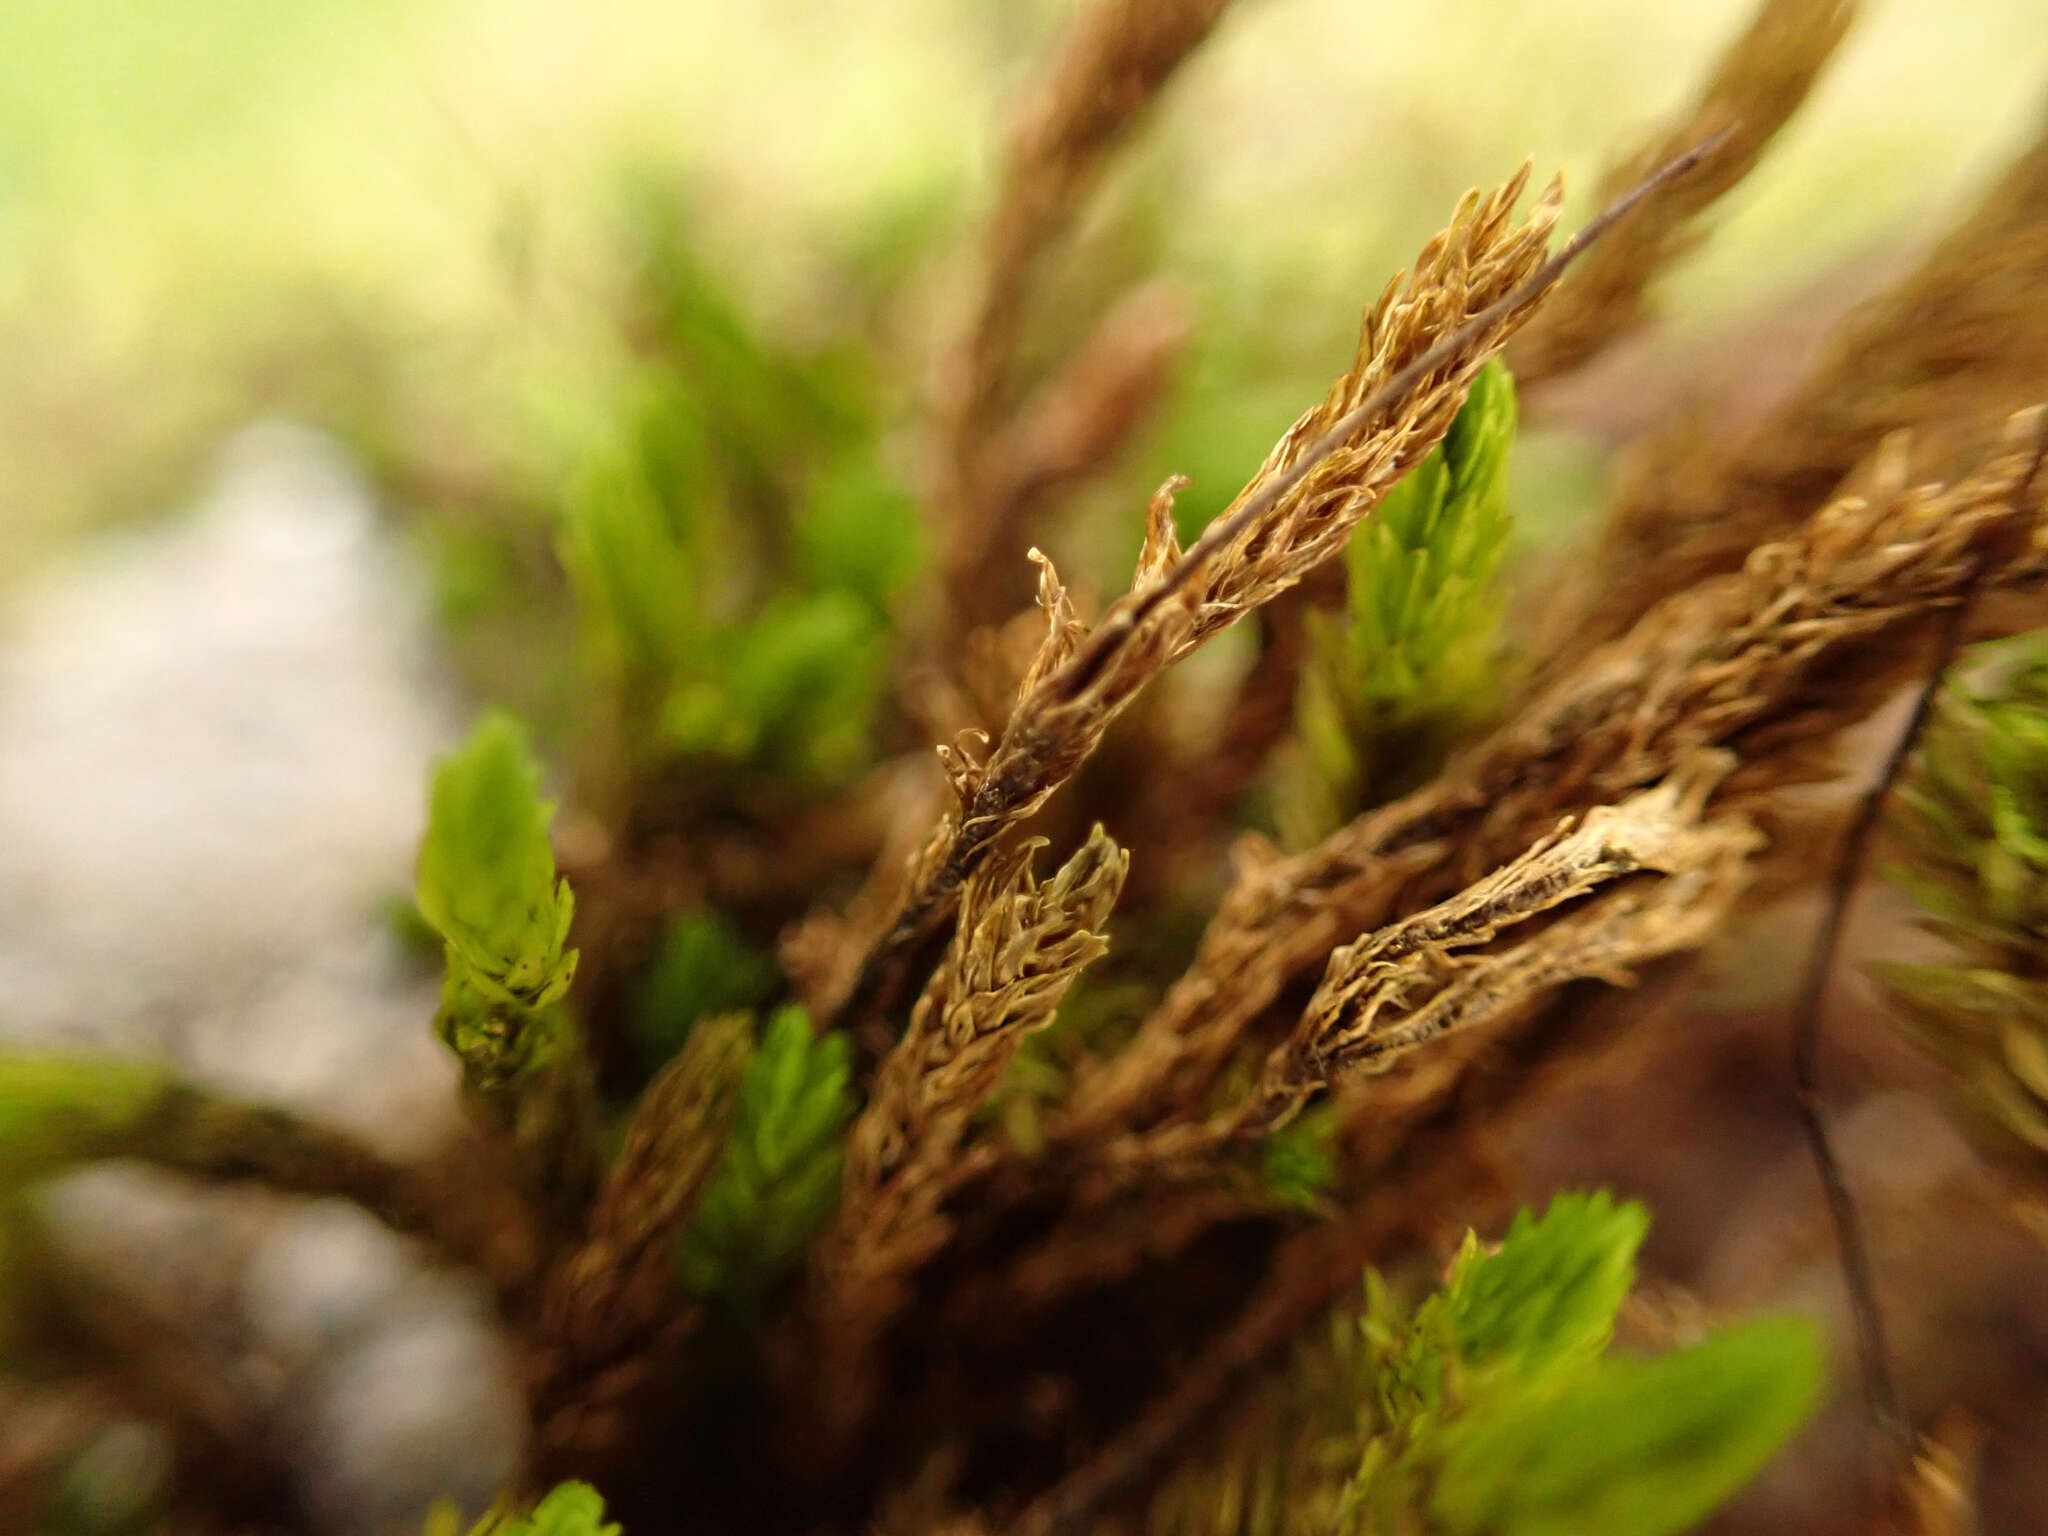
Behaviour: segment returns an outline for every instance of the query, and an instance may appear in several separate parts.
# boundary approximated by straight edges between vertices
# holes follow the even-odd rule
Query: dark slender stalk
[[[1855,1322],[1860,1370],[1872,1423],[1901,1464],[1909,1462],[1917,1445],[1894,1378],[1866,1242],[1857,1208],[1829,1134],[1820,1084],[1821,1008],[1850,906],[1888,795],[1916,749],[1962,639],[1982,573],[1993,562],[1986,557],[1970,573],[1944,617],[1933,656],[1909,716],[1879,772],[1861,800],[1845,834],[1820,925],[1792,1014],[1793,1077],[1800,1119],[1824,1192]],[[2020,491],[2031,485],[2048,457],[2048,425],[2044,427]]]
[[[1944,617],[1935,654],[1908,718],[1875,780],[1864,793],[1843,840],[1818,931],[1792,1012],[1793,1075],[1800,1121],[1823,1188],[1854,1321],[1860,1373],[1872,1422],[1893,1453],[1910,1458],[1915,1438],[1896,1386],[1860,1216],[1828,1131],[1820,1084],[1821,1008],[1850,905],[1889,792],[1911,757],[1959,644],[1971,594],[1968,589]]]

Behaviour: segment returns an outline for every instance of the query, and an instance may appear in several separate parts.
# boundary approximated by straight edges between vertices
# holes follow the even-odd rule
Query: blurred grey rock
[[[470,1296],[449,1280],[380,1318],[355,1347],[335,1357],[312,1385],[304,1443],[318,1450],[308,1461],[303,1489],[311,1512],[322,1529],[336,1531],[418,1531],[422,1514],[436,1497],[449,1497],[466,1510],[478,1513],[500,1490],[518,1453],[526,1425],[510,1361],[486,1328],[481,1298]]]
[[[226,449],[216,483],[191,514],[104,539],[11,600],[0,624],[0,1026],[11,1037],[167,1056],[194,1078],[346,1126],[400,1157],[429,1149],[455,1125],[452,1065],[429,1034],[436,985],[406,966],[383,929],[380,902],[408,888],[429,762],[453,735],[453,708],[436,671],[423,597],[349,463],[327,440],[286,425],[248,430]],[[65,1248],[153,1315],[171,1316],[269,1420],[263,1438],[288,1447],[305,1504],[334,1536],[412,1528],[435,1494],[480,1502],[507,1473],[522,1431],[507,1353],[466,1281],[428,1271],[410,1248],[357,1209],[182,1187],[132,1170],[100,1170],[68,1180],[55,1199]]]
[[[230,445],[215,489],[192,515],[107,541],[18,601],[0,640],[0,832],[8,878],[0,884],[0,986],[13,1032],[168,1052],[215,1082],[345,1114],[354,1125],[413,1140],[448,1124],[447,1068],[420,1024],[423,986],[397,977],[372,918],[379,898],[408,885],[427,761],[450,734],[417,589],[378,528],[363,486],[323,438],[266,425]],[[379,1093],[353,1091],[359,1074],[375,1080]]]
[[[253,1332],[277,1359],[307,1365],[357,1341],[418,1277],[407,1262],[403,1245],[366,1212],[342,1200],[312,1202],[276,1221],[242,1273],[243,1305]]]

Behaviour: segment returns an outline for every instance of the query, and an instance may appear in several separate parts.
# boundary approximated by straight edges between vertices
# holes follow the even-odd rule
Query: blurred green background
[[[531,0],[126,0],[105,6],[9,0],[0,5],[0,581],[86,522],[175,504],[218,435],[250,415],[284,409],[377,446],[395,422],[467,454],[518,458],[538,481],[556,471],[553,430],[593,399],[580,370],[605,368],[606,214],[624,174],[652,167],[687,187],[691,243],[756,324],[796,341],[837,327],[852,273],[895,261],[882,329],[907,358],[926,357],[955,287],[957,239],[987,197],[1001,104],[1055,33],[1069,6],[1041,0],[562,4]],[[1159,430],[1120,490],[1128,499],[1175,467],[1222,495],[1347,355],[1356,312],[1468,185],[1501,178],[1526,154],[1571,176],[1576,217],[1608,155],[1679,104],[1749,1],[1505,3],[1501,0],[1246,0],[1176,82],[1159,116],[1117,170],[1053,287],[1087,280],[1087,266],[1156,263],[1194,296],[1198,331],[1180,398],[1230,401],[1225,429],[1204,409],[1198,431]],[[2048,73],[2048,31],[2037,0],[1880,0],[1763,168],[1715,215],[1716,239],[1666,291],[1680,327],[1698,327],[1868,248],[1930,235],[2031,127]]]

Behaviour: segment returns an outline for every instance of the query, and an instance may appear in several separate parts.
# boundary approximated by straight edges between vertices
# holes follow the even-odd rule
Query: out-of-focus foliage
[[[850,1044],[842,1033],[816,1034],[802,1008],[786,1007],[772,1015],[756,1054],[745,1069],[725,1147],[681,1242],[676,1261],[681,1282],[691,1294],[738,1299],[757,1294],[772,1284],[821,1228],[837,1201],[844,1158],[842,1134],[854,1110]]]
[[[588,1484],[572,1481],[556,1485],[527,1512],[522,1514],[496,1508],[469,1528],[469,1536],[620,1536],[621,1525],[604,1521],[604,1498]],[[422,1536],[461,1536],[460,1514],[451,1505],[442,1502],[429,1513]]]
[[[137,1420],[118,1420],[95,1433],[71,1455],[44,1508],[39,1536],[132,1536],[164,1528],[167,1496],[171,1491],[174,1458],[169,1438],[160,1428]]]
[[[761,1002],[776,979],[770,958],[751,948],[726,916],[714,909],[700,908],[673,920],[664,931],[658,950],[640,980],[629,1021],[637,1045],[650,1065],[672,1058],[698,1020],[716,1014],[749,1009]]]
[[[889,657],[893,604],[920,557],[914,503],[882,466],[873,376],[852,339],[816,354],[799,354],[757,335],[690,253],[677,189],[652,181],[637,187],[620,235],[631,257],[626,305],[635,346],[611,426],[592,429],[563,511],[561,553],[581,601],[583,629],[594,668],[617,690],[623,750],[642,769],[672,757],[752,768],[794,781],[839,781],[863,763]]]
[[[1495,1248],[1469,1236],[1441,1287],[1411,1310],[1371,1273],[1362,1316],[1334,1321],[1329,1339],[1302,1351],[1289,1378],[1214,1463],[1169,1482],[1154,1505],[1154,1530],[1261,1533],[1325,1531],[1371,1536],[1447,1531],[1462,1536],[1664,1536],[1691,1527],[1754,1475],[1802,1422],[1820,1390],[1821,1363],[1812,1328],[1797,1319],[1766,1319],[1716,1332],[1699,1344],[1646,1360],[1606,1352],[1648,1222],[1642,1207],[1598,1194],[1557,1196],[1540,1219],[1524,1210]]]
[[[1340,1503],[1339,1529],[1361,1532],[1415,1528],[1421,1507],[1455,1533],[1543,1536],[1573,1528],[1597,1536],[1657,1536],[1689,1527],[1750,1478],[1801,1422],[1817,1396],[1822,1366],[1810,1325],[1768,1319],[1649,1362],[1605,1357],[1616,1314],[1634,1279],[1634,1256],[1649,1226],[1643,1208],[1602,1195],[1559,1195],[1540,1220],[1522,1212],[1497,1250],[1488,1254],[1469,1238],[1444,1286],[1405,1320],[1383,1287],[1374,1289],[1363,1324],[1377,1397],[1377,1419]]]
[[[101,1156],[105,1145],[126,1131],[157,1102],[170,1081],[159,1068],[114,1057],[51,1052],[0,1053],[0,1195],[59,1171],[77,1161]]]
[[[576,970],[577,952],[564,947],[575,907],[567,882],[557,879],[548,829],[555,807],[541,799],[539,771],[528,755],[524,731],[513,718],[495,711],[481,720],[462,747],[438,764],[431,788],[429,824],[418,855],[417,898],[422,915],[446,942],[447,970],[437,1028],[474,1083],[488,1087],[508,1084],[554,1059],[568,1027],[559,1007]]]
[[[746,11],[623,0],[600,15],[531,0],[480,8],[435,0],[365,5],[131,2],[114,32],[76,6],[13,6],[0,68],[0,334],[0,459],[7,462],[0,580],[78,520],[174,500],[216,432],[258,409],[285,409],[354,431],[366,418],[331,408],[393,387],[446,426],[575,377],[556,356],[527,376],[500,368],[518,333],[575,302],[606,169],[656,143],[694,180],[720,191],[704,220],[707,245],[765,252],[746,275],[749,297],[841,298],[832,265],[895,264],[971,193],[976,154],[1016,66],[1065,14],[1048,4],[965,9],[931,0],[885,0],[854,12]],[[1144,169],[1174,190],[1158,265],[1202,283],[1213,378],[1195,382],[1138,479],[1194,473],[1188,508],[1219,505],[1325,372],[1309,318],[1350,305],[1357,272],[1389,269],[1470,164],[1508,162],[1541,142],[1577,172],[1598,167],[1617,125],[1667,111],[1688,66],[1739,22],[1748,0],[1651,10],[1620,0],[1520,11],[1483,0],[1371,14],[1337,0],[1267,8],[1220,39],[1230,58],[1169,106]],[[1682,285],[1681,313],[1746,289],[1767,266],[1794,284],[1923,210],[1928,188],[1994,161],[2023,125],[2011,107],[2040,76],[2044,47],[2031,0],[1977,0],[1964,27],[1946,10],[1897,7],[1875,17],[1854,61],[1858,85],[1815,105],[1815,126],[1732,216]],[[551,451],[521,414],[507,411],[488,441],[537,471]],[[1372,157],[1371,196],[1360,196],[1360,148],[1396,133],[1434,153]],[[1561,79],[1599,79],[1597,92],[1543,88]],[[1291,85],[1281,101],[1265,85],[1284,66]]]
[[[1443,1288],[1422,1305],[1415,1324],[1418,1336],[1433,1330],[1432,1309],[1440,1310],[1466,1361],[1512,1359],[1531,1373],[1579,1364],[1602,1353],[1611,1337],[1615,1315],[1635,1279],[1634,1256],[1648,1230],[1648,1214],[1638,1203],[1615,1203],[1605,1193],[1558,1196],[1540,1220],[1526,1209],[1518,1213],[1497,1251],[1487,1255],[1470,1234]]]
[[[1551,1391],[1523,1388],[1477,1406],[1447,1433],[1430,1509],[1455,1536],[1663,1536],[1694,1527],[1760,1470],[1803,1422],[1819,1396],[1821,1365],[1812,1327],[1802,1319],[1781,1316],[1732,1325],[1696,1345],[1652,1359],[1613,1359]]]
[[[1335,1115],[1327,1106],[1317,1105],[1266,1137],[1260,1148],[1260,1177],[1267,1191],[1283,1205],[1307,1211],[1319,1209],[1337,1170],[1334,1142],[1337,1127]]]
[[[1893,876],[1921,907],[1927,926],[1955,948],[1955,960],[1932,964],[1886,964],[1879,968],[1890,1001],[1917,1041],[1954,1073],[1962,1096],[1991,1140],[2036,1161],[2048,1157],[2048,632],[2039,631],[1977,650],[1963,680],[1943,695],[1899,798],[1894,823],[1907,852]]]
[[[1496,644],[1504,600],[1495,578],[1512,524],[1506,508],[1508,459],[1518,420],[1514,384],[1498,359],[1481,372],[1442,443],[1388,493],[1346,546],[1348,598],[1342,623],[1314,615],[1314,653],[1298,695],[1297,721],[1308,762],[1300,792],[1288,799],[1298,841],[1320,834],[1357,811],[1427,779],[1484,713],[1491,688],[1497,687]]]

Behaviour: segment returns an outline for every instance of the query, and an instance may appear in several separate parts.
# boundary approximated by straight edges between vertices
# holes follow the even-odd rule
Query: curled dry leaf
[[[1285,1124],[1314,1094],[1350,1075],[1382,1073],[1412,1051],[1456,1030],[1479,1030],[1520,1017],[1540,996],[1570,980],[1599,979],[1622,985],[1643,962],[1697,946],[1714,933],[1746,881],[1746,861],[1763,843],[1758,831],[1738,815],[1705,820],[1706,801],[1731,764],[1726,753],[1699,758],[1671,779],[1618,804],[1594,808],[1575,828],[1569,822],[1500,868],[1432,907],[1378,929],[1331,953],[1322,981],[1288,1039],[1271,1052],[1257,1088],[1236,1106],[1204,1122],[1119,1138],[1105,1158],[1126,1182],[1156,1168],[1187,1178],[1207,1155]]]
[[[1275,1053],[1268,1074],[1268,1096],[1330,1082],[1346,1071],[1384,1072],[1400,1054],[1538,989],[1586,976],[1620,981],[1640,962],[1698,944],[1715,929],[1740,886],[1742,862],[1761,845],[1761,835],[1739,816],[1703,822],[1704,804],[1719,774],[1686,782],[1676,778],[1614,806],[1595,808],[1576,829],[1564,831],[1444,903],[1337,950],[1291,1041]],[[1613,892],[1504,949],[1459,960],[1452,951],[1489,945],[1506,931],[1639,872],[1664,878]]]

